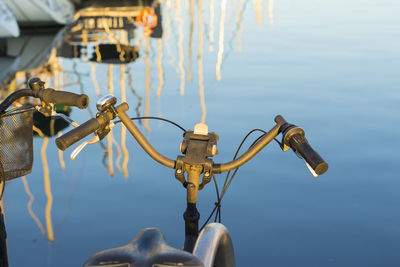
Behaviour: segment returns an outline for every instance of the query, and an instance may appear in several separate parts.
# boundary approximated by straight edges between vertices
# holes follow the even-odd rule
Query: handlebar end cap
[[[328,163],[324,162],[323,162],[319,164],[315,167],[314,171],[319,175],[321,175],[324,174],[328,169]]]

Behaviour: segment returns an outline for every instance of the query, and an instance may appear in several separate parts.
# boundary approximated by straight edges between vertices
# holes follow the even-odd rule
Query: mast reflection
[[[24,176],[22,177],[21,177],[24,187],[24,188],[26,192],[29,197],[29,201],[27,205],[27,208],[30,215],[33,219],[39,228],[42,234],[45,235],[45,230],[40,220],[33,211],[32,209],[32,205],[34,201],[34,196],[31,192],[29,186],[29,185],[25,176]]]
[[[179,58],[179,62],[180,84],[180,94],[184,96],[185,88],[185,70],[183,65],[184,61],[183,44],[183,24],[184,24],[182,16],[182,5],[181,0],[177,0],[177,4],[176,19],[178,21],[179,27],[178,32],[179,36],[178,43]]]
[[[125,178],[128,178],[129,176],[128,168],[127,167],[129,159],[129,153],[127,148],[126,147],[126,127],[123,125],[121,125],[121,144],[123,155],[122,171]],[[121,79],[121,102],[125,102],[127,101],[126,94],[126,85],[125,80],[126,78],[125,65],[122,64],[120,67]]]
[[[33,130],[40,136],[43,138],[43,142],[41,150],[41,155],[43,171],[44,183],[44,188],[47,201],[46,200],[45,212],[46,232],[48,241],[54,241],[54,236],[53,225],[52,221],[51,212],[53,204],[53,197],[51,189],[50,176],[49,167],[48,165],[46,152],[49,139],[44,134],[39,128],[33,126]],[[39,229],[41,224],[39,220]],[[29,203],[28,205],[28,212],[29,210]]]
[[[203,64],[203,35],[204,29],[202,13],[202,4],[201,0],[197,0],[198,8],[198,13],[199,35],[198,37],[199,41],[198,62],[198,74],[199,92],[201,107],[202,111],[201,122],[205,123],[206,114],[206,110],[204,93],[204,89]]]
[[[145,106],[144,115],[145,117],[149,116],[150,104],[150,98],[151,78],[151,68],[149,59],[150,53],[150,36],[145,36]],[[145,128],[148,132],[152,132],[151,131],[148,120],[145,120],[144,123]]]
[[[263,11],[262,0],[257,0],[255,6],[256,4],[255,8],[257,16],[257,23],[258,25],[262,25],[262,19]]]
[[[192,78],[192,69],[191,71],[192,63],[192,44],[194,25],[194,4],[196,4],[192,1],[190,1],[189,4],[189,10],[190,24],[189,29],[188,48],[188,68],[187,66],[188,72],[188,81],[191,82]]]
[[[221,3],[221,12],[219,30],[219,41],[218,52],[216,68],[216,76],[217,80],[221,80],[221,68],[223,56],[224,48],[224,30],[225,22],[226,10],[227,0],[222,0]]]
[[[158,55],[156,64],[158,71],[158,76],[159,82],[156,93],[157,98],[160,98],[161,96],[162,91],[164,83],[164,71],[162,62],[163,60],[162,41],[162,39],[158,39],[157,42],[157,49]]]
[[[274,0],[268,0],[268,10],[270,25],[274,25],[274,16],[273,12],[274,6]]]
[[[213,51],[214,39],[214,0],[210,0],[209,9],[210,16],[209,27],[210,27],[209,32],[209,40],[210,44],[209,47],[209,51],[211,52]]]

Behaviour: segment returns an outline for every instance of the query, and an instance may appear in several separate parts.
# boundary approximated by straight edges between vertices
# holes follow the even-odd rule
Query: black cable
[[[219,200],[219,191],[217,182],[214,174],[213,173],[212,177],[215,185],[217,197]]]
[[[233,179],[233,178],[236,174],[239,168],[240,167],[236,168],[234,172],[229,180],[227,184],[226,185],[227,179],[225,182],[221,198],[222,198],[230,184]],[[256,130],[258,130],[264,133],[265,134],[260,135],[250,146],[249,149],[253,147],[255,145],[268,133],[264,131],[259,129],[254,129],[254,130],[249,133],[251,133]],[[238,149],[235,155],[234,159],[235,159],[239,151],[239,150],[245,139],[244,139]],[[278,143],[281,148],[282,146],[282,145],[275,137],[274,140]],[[228,180],[228,176],[230,172],[229,170],[227,177]],[[247,137],[248,136],[244,137],[247,138]]]
[[[283,150],[283,144],[280,142],[275,138],[274,137],[274,142],[275,140],[277,144],[278,142],[278,144]]]
[[[215,206],[217,207],[216,213],[215,212],[214,222],[218,221],[217,220],[220,209],[218,207],[220,207],[220,205]]]
[[[266,134],[266,131],[259,129],[254,129],[247,133],[247,134],[243,139],[240,144],[235,153],[233,160],[235,160],[240,150],[244,143],[250,135],[254,132],[259,131],[263,133],[264,134]],[[231,171],[228,171],[224,184],[221,195],[221,199],[222,198],[226,191],[229,185],[227,186],[228,181]],[[232,180],[234,176],[234,175],[229,179]],[[236,173],[239,167],[238,167],[235,172]],[[258,141],[259,139],[255,140]],[[229,183],[230,185],[230,182]]]
[[[215,186],[216,184],[217,196],[217,202],[213,203],[216,205],[212,211],[207,219],[200,229],[199,232],[205,227],[210,220],[211,218],[214,214],[215,212],[214,222],[216,222],[218,217],[219,224],[221,221],[221,202],[223,197],[236,174],[239,168],[239,167],[234,170],[234,171],[230,178],[229,177],[231,171],[228,171],[223,187],[221,193],[221,195],[219,195],[218,187],[214,176],[213,175]],[[235,160],[240,150],[244,143],[250,135],[254,132],[258,131],[264,133],[256,139],[250,146],[249,149],[257,143],[267,132],[263,130],[259,129],[254,129],[249,132],[248,132],[239,145],[237,149],[233,158],[233,160]],[[279,143],[277,140],[276,141]]]
[[[212,176],[214,183],[216,191],[218,201],[214,203],[215,206],[213,210],[210,214],[208,218],[207,218],[205,222],[200,228],[199,232],[203,231],[202,230],[207,224],[210,220],[216,210],[220,208],[220,199],[218,185],[214,173]]]
[[[215,202],[215,204],[214,202],[215,206],[214,208],[207,219],[202,226],[199,231],[200,233],[202,230],[208,223],[216,210],[218,206],[217,204],[219,203]]]
[[[183,128],[183,127],[176,123],[167,119],[162,118],[158,117],[136,117],[132,118],[129,119],[133,120],[150,119],[154,119],[164,121],[169,123],[179,128],[184,132],[185,132],[186,134],[187,130]],[[116,124],[121,122],[121,120],[120,120],[119,120],[114,123]]]

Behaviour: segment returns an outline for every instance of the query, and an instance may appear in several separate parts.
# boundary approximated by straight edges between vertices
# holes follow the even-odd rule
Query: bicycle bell
[[[99,112],[102,112],[109,109],[110,107],[113,111],[113,108],[117,101],[117,99],[114,95],[110,94],[107,95],[101,98],[97,101],[96,106]]]

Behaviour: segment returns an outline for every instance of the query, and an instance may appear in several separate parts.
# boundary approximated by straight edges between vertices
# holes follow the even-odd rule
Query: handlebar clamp
[[[199,134],[198,132],[189,130],[184,135],[184,140],[182,141],[180,149],[184,156],[178,156],[176,161],[175,170],[175,176],[177,180],[181,182],[185,186],[187,183],[184,174],[186,170],[192,166],[197,166],[201,167],[203,175],[202,181],[198,188],[201,190],[207,184],[211,181],[213,171],[213,167],[214,163],[212,159],[208,158],[217,154],[217,149],[216,147],[218,139],[218,135],[214,133],[205,133]]]

